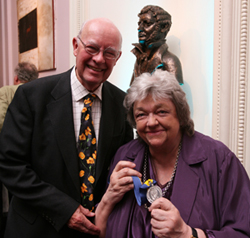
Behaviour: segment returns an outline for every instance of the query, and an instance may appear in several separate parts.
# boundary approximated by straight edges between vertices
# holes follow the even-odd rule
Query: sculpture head
[[[171,20],[171,15],[159,6],[158,6],[149,5],[144,7],[138,15],[139,19],[138,26],[138,31],[139,43],[146,46],[150,44],[159,40],[165,39],[166,36],[170,29],[172,23]]]

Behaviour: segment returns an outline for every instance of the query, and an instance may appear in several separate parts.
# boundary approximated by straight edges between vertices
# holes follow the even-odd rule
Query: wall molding
[[[212,134],[214,138],[223,141],[238,157],[244,165],[248,164],[249,156],[246,156],[246,145],[249,144],[248,137],[250,140],[249,132],[247,129],[247,106],[250,102],[246,92],[249,91],[248,79],[249,65],[248,61],[249,57],[249,25],[250,19],[249,14],[249,0],[215,0],[215,14],[214,37],[214,53],[213,106],[213,129]],[[247,167],[248,173],[250,174],[249,168]]]
[[[248,80],[246,71],[247,67],[247,58],[248,50],[247,52],[248,47],[247,43],[248,39],[248,13],[248,0],[242,0],[241,2],[240,15],[240,28],[239,56],[239,60],[238,65],[239,71],[238,75],[239,79],[238,92],[239,93],[238,98],[238,137],[236,147],[238,144],[237,150],[237,154],[240,160],[244,163],[244,159],[246,143],[246,132],[245,128],[246,124],[246,107],[247,99],[246,95],[247,87],[247,82]]]
[[[69,36],[70,38],[70,42],[72,42],[73,37],[77,36],[81,27],[82,23],[88,19],[89,19],[89,0],[81,1],[83,0],[70,0],[70,32]],[[72,52],[72,47],[69,48],[71,49],[70,56],[70,64],[72,67],[75,63],[75,58]]]
[[[16,22],[17,22],[17,12],[16,1],[0,1],[0,8],[1,14],[0,12],[1,23],[0,34],[1,38],[0,40],[1,54],[0,58],[1,64],[0,79],[2,79],[2,85],[13,85],[14,73],[14,69],[18,62],[18,56],[16,52],[18,52],[18,31]]]

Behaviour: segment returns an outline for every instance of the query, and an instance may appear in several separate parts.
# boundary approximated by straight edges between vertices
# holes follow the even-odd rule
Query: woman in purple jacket
[[[148,237],[183,238],[197,237],[202,238],[245,238],[250,237],[250,182],[245,170],[235,155],[222,143],[195,131],[193,122],[190,116],[190,110],[184,93],[174,76],[166,71],[157,70],[151,75],[145,72],[135,80],[129,90],[124,102],[128,112],[128,120],[137,130],[138,138],[121,147],[116,154],[111,169],[110,182],[106,192],[96,211],[96,225],[102,229],[101,237],[138,238]],[[134,187],[133,179],[138,177],[142,180],[142,184],[148,184],[147,195],[147,202],[143,204],[144,197],[135,197],[134,190],[138,191],[137,185]],[[139,191],[144,191],[141,187]]]

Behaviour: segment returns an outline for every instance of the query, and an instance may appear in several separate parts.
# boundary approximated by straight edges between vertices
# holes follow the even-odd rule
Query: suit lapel
[[[62,75],[57,84],[51,93],[51,94],[54,99],[52,102],[47,105],[49,115],[58,145],[63,158],[69,173],[71,176],[76,188],[80,194],[80,183],[78,175],[79,171],[78,170],[78,165],[76,147],[76,141],[74,131],[73,117],[72,102],[72,97],[70,83],[70,74],[71,70]]]
[[[96,179],[98,180],[101,174],[103,168],[107,166],[104,164],[110,162],[105,159],[106,157],[107,152],[112,143],[111,143],[115,129],[116,108],[118,107],[115,102],[115,99],[107,89],[105,84],[104,83],[103,88],[102,113],[100,123],[100,129],[98,147],[97,159],[96,172]]]
[[[199,187],[200,179],[197,173],[197,170],[205,159],[207,158],[203,156],[205,153],[202,147],[200,142],[195,135],[191,137],[184,135],[183,138],[183,144],[179,160],[175,178],[171,200],[172,202],[177,208],[180,212],[183,219],[186,223],[188,223],[195,201],[197,192]]]
[[[180,157],[174,183],[171,201],[177,208],[179,210],[184,221],[187,223],[190,217],[191,212],[194,204],[197,191],[199,184],[199,177],[192,170],[183,160],[180,155]]]

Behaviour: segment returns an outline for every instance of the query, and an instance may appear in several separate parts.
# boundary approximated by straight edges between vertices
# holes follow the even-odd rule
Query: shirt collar
[[[77,78],[76,75],[75,70],[75,66],[74,66],[71,73],[71,85],[72,93],[74,97],[75,101],[79,101],[85,96],[90,93],[80,82]],[[103,82],[93,93],[102,101],[102,92]]]

